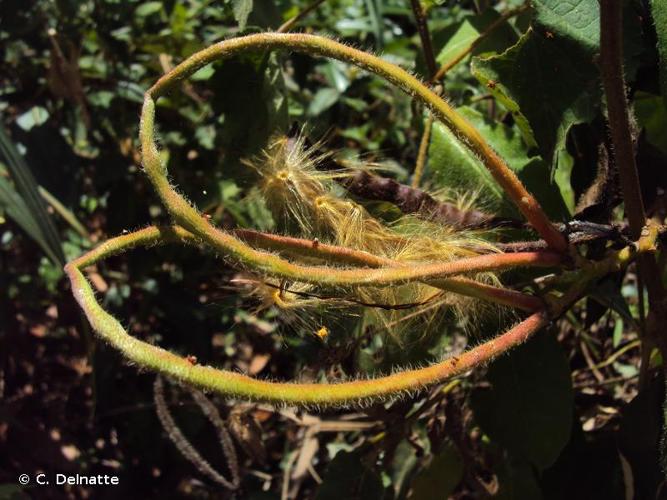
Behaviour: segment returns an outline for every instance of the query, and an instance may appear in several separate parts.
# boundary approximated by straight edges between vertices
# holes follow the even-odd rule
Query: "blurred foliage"
[[[109,237],[166,217],[141,171],[137,134],[142,93],[160,76],[195,51],[224,38],[276,28],[309,5],[305,0],[163,0],[0,0],[0,134],[0,323],[3,397],[0,410],[0,491],[24,497],[13,485],[19,473],[46,470],[120,475],[113,497],[224,496],[179,455],[163,434],[151,406],[152,376],[129,368],[102,344],[89,349],[79,313],[62,279],[61,263]],[[663,478],[657,467],[656,419],[661,409],[654,382],[644,393],[637,383],[637,321],[641,307],[634,277],[600,286],[595,319],[590,304],[580,304],[559,324],[488,369],[427,393],[354,412],[339,410],[316,416],[219,401],[224,414],[236,408],[257,423],[266,461],[248,452],[242,457],[242,498],[337,498],[622,498],[629,487],[651,499]],[[286,53],[257,54],[207,66],[158,104],[161,144],[174,183],[221,227],[275,228],[274,222],[254,187],[256,177],[240,160],[259,154],[271,135],[302,127],[328,150],[376,162],[401,183],[410,180],[426,114],[405,95],[375,77],[342,63]],[[369,376],[403,366],[423,364],[475,343],[465,319],[447,318],[434,336],[409,331],[400,339],[385,336],[358,318],[340,318],[326,343],[301,324],[285,322],[275,310],[253,315],[251,306],[226,284],[238,272],[190,249],[159,248],[138,251],[92,270],[92,278],[105,307],[125,321],[133,334],[209,364],[277,379]],[[534,1],[532,9],[506,21],[445,76],[445,94],[505,158],[556,221],[567,221],[575,214],[577,201],[595,179],[606,134],[596,54],[599,50],[598,1]],[[629,92],[636,111],[640,165],[651,212],[664,211],[667,163],[667,97],[664,93],[666,44],[663,1],[626,1],[625,57]],[[332,36],[369,50],[425,78],[426,69],[409,1],[402,0],[328,0],[299,22],[295,29]],[[455,198],[474,197],[479,207],[505,215],[517,215],[483,167],[443,126],[435,124],[425,178],[426,188]],[[446,62],[519,1],[424,1],[438,64]],[[173,411],[184,432],[213,463],[222,461],[204,417],[173,400]],[[490,315],[474,325],[487,336],[513,321],[509,315]],[[368,202],[368,209],[391,219],[392,208]],[[521,284],[530,276],[514,273],[509,279]],[[65,489],[54,489],[52,498],[66,498]],[[304,467],[290,470],[303,454]]]

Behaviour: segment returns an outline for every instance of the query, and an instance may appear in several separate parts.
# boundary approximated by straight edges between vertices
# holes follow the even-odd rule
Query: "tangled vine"
[[[367,53],[320,36],[300,34],[263,33],[226,40],[194,54],[156,82],[145,94],[140,126],[143,167],[154,188],[172,218],[174,226],[153,226],[113,238],[66,265],[74,296],[97,334],[137,365],[203,389],[238,398],[294,405],[348,405],[417,391],[483,365],[530,338],[580,299],[597,280],[628,265],[637,256],[655,251],[661,228],[648,224],[634,242],[622,248],[610,249],[602,259],[594,261],[580,256],[575,245],[548,218],[537,200],[531,195],[502,158],[489,145],[478,131],[440,96],[400,67]],[[245,52],[283,49],[336,59],[372,72],[426,106],[488,169],[509,198],[543,240],[545,248],[528,251],[460,251],[440,260],[434,256],[405,259],[382,251],[381,247],[365,247],[334,239],[333,245],[313,239],[249,231],[224,231],[216,227],[172,186],[155,141],[155,108],[158,98],[207,64]],[[245,375],[198,364],[129,335],[120,322],[102,308],[82,271],[87,267],[138,246],[152,246],[169,243],[194,245],[207,249],[244,270],[278,283],[268,292],[279,307],[289,295],[299,295],[283,288],[286,281],[325,290],[332,296],[354,293],[358,304],[367,304],[377,291],[413,286],[516,308],[528,316],[506,332],[467,351],[427,367],[406,370],[378,378],[317,384],[258,380]],[[481,275],[517,267],[554,268],[566,270],[555,277],[560,285],[539,296],[509,289],[476,278]],[[318,198],[324,196],[310,178],[305,185]],[[338,205],[338,217],[352,217],[345,210]],[[316,301],[318,296],[301,293]],[[362,217],[361,229],[367,221]]]

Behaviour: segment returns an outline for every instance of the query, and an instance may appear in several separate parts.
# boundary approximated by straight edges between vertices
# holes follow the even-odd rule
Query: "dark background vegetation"
[[[235,1],[1,0],[0,11],[0,383],[0,496],[47,498],[225,498],[231,496],[181,457],[164,433],[153,408],[153,375],[128,366],[116,353],[94,339],[73,300],[61,270],[63,263],[111,236],[168,218],[141,171],[136,131],[143,91],[166,71],[199,48],[238,34],[274,29],[306,7],[307,1]],[[213,398],[224,416],[254,421],[249,435],[236,437],[243,481],[238,498],[465,498],[541,499],[657,497],[664,479],[657,463],[663,388],[656,372],[663,360],[653,355],[647,380],[640,392],[638,325],[643,313],[633,270],[608,279],[551,329],[489,367],[420,395],[362,409],[307,413]],[[271,134],[306,124],[311,139],[326,138],[325,148],[378,161],[399,181],[409,183],[426,114],[406,96],[377,79],[344,64],[278,52],[264,64],[256,54],[212,65],[160,103],[160,135],[174,183],[222,227],[275,228],[253,187],[256,180],[240,160],[259,153]],[[544,1],[506,22],[445,76],[447,96],[505,157],[556,220],[567,221],[575,215],[599,222],[620,220],[612,165],[607,164],[608,143],[597,60],[600,34],[596,0]],[[513,320],[508,316],[452,319],[426,339],[408,333],[401,340],[353,326],[322,342],[307,329],[284,323],[275,311],[253,316],[251,305],[227,285],[237,272],[195,249],[167,248],[137,250],[98,266],[91,276],[103,304],[136,336],[209,364],[276,379],[367,376],[401,366],[423,364],[492,333]],[[638,156],[647,207],[662,219],[667,168],[667,109],[660,85],[658,39],[647,1],[628,1],[625,12],[625,73],[635,113]],[[294,28],[332,36],[376,53],[426,78],[424,58],[408,0],[327,0]],[[479,163],[436,124],[424,184],[427,188],[477,196],[477,206],[510,216],[512,211]],[[425,1],[437,62],[445,63],[518,1]],[[227,470],[213,431],[184,390],[171,387],[168,398],[175,418],[203,455],[222,471]],[[118,474],[121,486],[108,488],[18,486],[19,473]]]

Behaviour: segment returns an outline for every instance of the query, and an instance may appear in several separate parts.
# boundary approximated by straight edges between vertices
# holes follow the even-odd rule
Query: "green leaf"
[[[439,498],[447,498],[459,484],[463,476],[464,466],[462,459],[457,449],[453,445],[449,445],[436,456],[435,456],[429,466],[418,474],[415,478],[412,484],[412,495],[409,497],[414,500],[424,500],[431,499],[437,496]]]
[[[662,96],[667,106],[667,2],[664,0],[651,0],[651,11],[658,41],[657,45],[659,57],[660,80]]]
[[[491,175],[481,162],[456,138],[448,128],[439,122],[433,123],[431,142],[429,146],[427,178],[433,183],[435,188],[449,188],[459,192],[477,192],[481,204],[487,206],[494,211],[498,211],[502,204],[502,189],[494,181]]]
[[[247,24],[248,18],[253,9],[253,0],[233,0],[233,9],[234,17],[238,24],[241,31],[244,30]]]
[[[646,130],[646,140],[666,154],[667,154],[667,99],[640,91],[635,94],[635,113],[640,126]]]
[[[272,56],[265,67],[255,59],[242,57],[231,59],[214,65],[215,70],[208,84],[217,91],[211,101],[212,110],[216,116],[223,115],[224,121],[221,126],[216,125],[215,146],[225,151],[223,168],[238,168],[239,158],[256,155],[266,144],[269,137],[281,130],[285,131],[288,125],[287,104],[281,70]]]
[[[443,125],[437,122],[433,126],[432,138],[429,148],[427,176],[437,188],[449,188],[462,193],[475,193],[478,198],[478,205],[499,215],[518,216],[514,205],[505,196],[501,188],[478,158],[474,155]],[[457,109],[486,139],[489,143],[507,162],[547,211],[548,215],[556,219],[566,217],[569,213],[561,194],[550,178],[550,172],[546,163],[536,157],[528,156],[528,147],[523,140],[518,128],[490,121],[477,110],[465,106]]]
[[[21,115],[16,119],[17,124],[25,131],[30,131],[33,127],[42,125],[48,120],[49,116],[48,111],[44,108],[40,106],[35,106]]]
[[[540,469],[546,468],[554,462],[569,439],[572,425],[573,393],[568,362],[554,335],[549,332],[543,332],[507,356],[493,363],[488,371],[488,379],[491,385],[490,389],[477,389],[472,395],[472,406],[477,422],[489,437],[518,457],[524,458]]]
[[[325,476],[316,496],[316,500],[333,500],[350,499],[367,500],[382,499],[384,494],[382,483],[379,475],[362,463],[359,453],[353,452],[339,451],[327,468]]]
[[[533,6],[536,12],[535,21],[553,33],[571,40],[583,48],[591,55],[599,51],[600,35],[599,8],[598,0],[571,0],[567,1],[557,0],[533,0]]]
[[[405,493],[419,461],[416,455],[416,448],[404,438],[395,449],[392,463],[389,471],[395,498],[405,498]],[[427,443],[420,440],[419,445],[427,445]]]
[[[513,115],[528,144],[536,142],[542,156],[554,170],[558,163],[558,152],[564,148],[567,133],[573,125],[590,121],[595,117],[599,106],[600,92],[598,72],[591,59],[572,49],[571,45],[530,28],[522,37],[516,45],[502,54],[486,58],[473,58],[472,72]]]
[[[541,500],[543,496],[533,467],[524,460],[518,460],[512,457],[499,464],[497,472],[499,485],[499,492],[494,496],[494,500]]]
[[[380,50],[383,49],[384,43],[384,34],[383,29],[384,27],[382,1],[380,0],[365,0],[366,5],[373,28],[376,48]]]
[[[65,257],[63,252],[60,238],[56,228],[47,210],[44,201],[39,193],[38,186],[27,164],[5,132],[4,128],[0,127],[0,157],[4,159],[16,187],[15,195],[10,194],[11,185],[4,179],[3,200],[8,204],[6,208],[8,213],[21,225],[42,248],[50,259],[56,264],[62,267],[65,262]]]
[[[433,35],[435,46],[443,45],[437,55],[436,59],[439,64],[444,64],[451,60],[481,35],[490,24],[497,20],[501,15],[493,9],[489,8],[479,15],[466,17],[461,22]],[[479,54],[492,51],[499,52],[516,43],[518,37],[514,29],[506,22],[492,32],[473,50],[473,54]]]
[[[19,225],[44,251],[53,260],[54,256],[40,229],[22,197],[17,193],[11,183],[3,177],[0,177],[0,205],[5,210],[7,215]]]
[[[135,11],[135,15],[140,18],[144,18],[157,13],[161,11],[163,7],[161,6],[163,5],[161,1],[149,1],[151,2],[146,2],[138,6]]]
[[[308,108],[308,114],[313,117],[318,115],[332,106],[337,102],[340,97],[340,94],[337,89],[325,87],[318,90],[315,94]]]
[[[613,277],[609,277],[602,280],[589,292],[589,296],[608,308],[619,314],[626,322],[634,327],[638,327],[634,319],[627,303]]]

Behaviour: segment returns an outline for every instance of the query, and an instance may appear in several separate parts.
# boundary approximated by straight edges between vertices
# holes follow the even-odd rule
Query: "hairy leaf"
[[[239,28],[241,31],[245,29],[249,16],[253,9],[253,0],[233,0],[233,11],[235,20],[238,22]]]
[[[429,162],[428,177],[435,185],[452,189],[458,192],[472,193],[478,196],[478,205],[487,210],[495,211],[501,215],[517,215],[513,204],[505,198],[502,190],[478,158],[471,153],[447,128],[435,122],[429,152]],[[549,166],[537,157],[529,157],[528,148],[517,128],[491,121],[474,109],[467,107],[462,107],[458,110],[478,129],[490,144],[507,162],[543,206],[549,216],[559,219],[567,216],[568,211],[560,192],[550,178]]]
[[[593,120],[599,106],[600,92],[597,69],[593,63],[592,56],[586,58],[581,52],[573,51],[572,45],[556,38],[549,32],[539,32],[531,28],[515,46],[502,54],[486,58],[473,58],[473,73],[512,114],[529,144],[535,141],[544,159],[555,168],[557,164],[559,150],[564,149],[567,132],[573,125]]]
[[[464,50],[480,36],[490,25],[501,16],[493,9],[487,9],[482,13],[475,16],[469,16],[455,25],[434,34],[434,44],[442,47],[437,55],[438,64],[444,64],[451,60]],[[518,37],[514,29],[506,22],[494,31],[474,49],[473,53],[478,54],[491,51],[499,52],[516,43]]]
[[[599,4],[597,0],[534,0],[533,4],[536,13],[535,21],[553,33],[566,38],[576,43],[591,55],[599,50],[600,37],[599,14]]]

